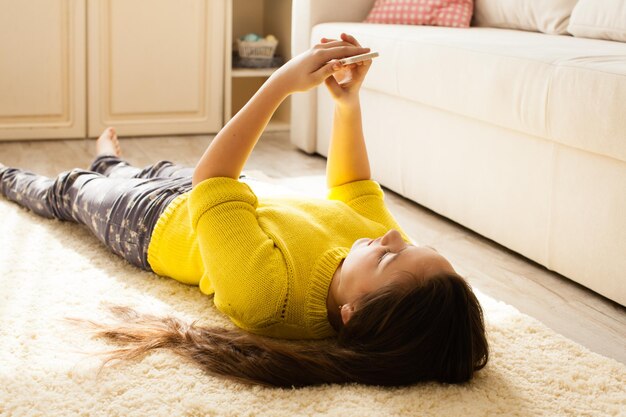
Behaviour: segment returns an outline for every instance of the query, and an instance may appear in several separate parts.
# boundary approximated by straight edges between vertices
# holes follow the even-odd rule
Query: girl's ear
[[[342,305],[341,311],[340,311],[343,324],[345,325],[348,323],[352,316],[354,312],[354,308],[353,304],[349,303],[347,304]]]

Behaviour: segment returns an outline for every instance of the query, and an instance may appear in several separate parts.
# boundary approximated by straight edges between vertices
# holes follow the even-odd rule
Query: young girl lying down
[[[216,307],[236,324],[237,330],[203,327],[174,318],[145,315],[125,307],[113,308],[120,319],[120,325],[93,324],[104,337],[122,344],[109,358],[131,359],[157,348],[167,348],[195,362],[210,373],[250,383],[278,386],[304,386],[313,384],[354,382],[378,385],[405,385],[428,380],[456,383],[467,381],[488,362],[488,348],[481,307],[469,285],[443,256],[430,247],[413,245],[385,206],[382,188],[372,180],[362,128],[359,89],[373,61],[342,66],[337,63],[341,58],[369,52],[351,36],[343,33],[340,40],[326,39],[290,61],[274,73],[242,109],[216,136],[193,170],[162,161],[140,170],[122,160],[120,146],[114,128],[107,129],[97,141],[97,156],[89,170],[74,169],[51,179],[13,168],[0,167],[1,194],[42,216],[83,223],[112,251],[138,267],[195,286],[212,297]],[[258,198],[240,173],[275,110],[290,94],[309,90],[324,82],[335,102],[334,123],[327,164],[328,199]],[[327,339],[314,344],[306,339]]]

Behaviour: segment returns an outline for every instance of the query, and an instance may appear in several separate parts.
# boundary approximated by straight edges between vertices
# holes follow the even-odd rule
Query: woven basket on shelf
[[[285,61],[283,57],[279,56],[275,56],[271,59],[259,58],[243,58],[234,53],[232,58],[232,62],[233,68],[277,68],[283,65]]]
[[[270,60],[273,58],[276,48],[278,44],[278,41],[273,41],[261,40],[254,42],[243,41],[237,38],[237,45],[240,58],[247,58],[266,59]]]

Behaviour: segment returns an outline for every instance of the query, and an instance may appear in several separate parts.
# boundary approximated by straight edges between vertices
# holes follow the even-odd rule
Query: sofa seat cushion
[[[453,28],[355,23],[324,23],[313,27],[311,42],[316,44],[322,36],[336,37],[342,32],[353,34],[363,45],[380,52],[365,81],[363,87],[536,136],[572,147],[626,161],[626,43],[494,28]]]

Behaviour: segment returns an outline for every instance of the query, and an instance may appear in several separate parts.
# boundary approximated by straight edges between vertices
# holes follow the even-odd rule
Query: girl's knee
[[[174,166],[174,164],[170,161],[165,160],[161,160],[154,164],[152,169],[153,169],[155,173],[159,174],[163,173],[163,171],[167,170]]]
[[[99,174],[83,169],[77,168],[61,173],[55,180],[52,186],[48,191],[46,197],[47,202],[54,212],[55,216],[60,219],[65,220],[77,221],[75,217],[77,198],[80,190],[85,183],[89,180],[99,176]]]
[[[127,166],[128,164],[118,157],[113,155],[100,155],[93,161],[89,169],[89,171],[105,175],[111,170],[120,165]]]

